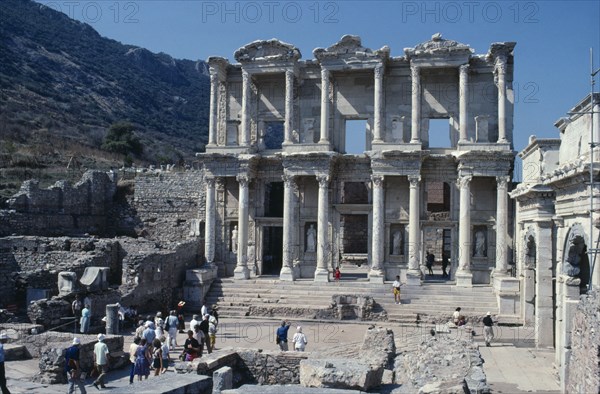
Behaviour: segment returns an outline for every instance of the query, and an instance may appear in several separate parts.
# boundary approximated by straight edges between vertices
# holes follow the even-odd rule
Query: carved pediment
[[[417,45],[413,48],[405,48],[405,53],[409,58],[413,57],[426,56],[452,55],[456,54],[461,55],[471,55],[474,51],[469,45],[463,44],[456,41],[443,39],[441,33],[437,33],[432,36],[431,40],[425,42]]]
[[[272,39],[270,40],[258,40],[250,43],[238,49],[234,54],[235,59],[240,63],[246,63],[260,61],[272,62],[281,61],[297,61],[301,56],[300,50],[291,44],[285,43],[276,39]]]
[[[327,48],[317,48],[313,50],[313,54],[317,60],[321,61],[326,59],[337,58],[347,59],[352,58],[362,59],[375,58],[381,58],[381,59],[389,57],[390,48],[386,46],[374,51],[369,48],[363,47],[359,36],[351,35],[344,35],[338,42]]]

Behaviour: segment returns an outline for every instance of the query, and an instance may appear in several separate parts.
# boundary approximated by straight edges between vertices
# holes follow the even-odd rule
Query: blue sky
[[[101,35],[128,44],[141,46],[156,52],[164,52],[176,58],[203,59],[215,54],[233,60],[233,53],[238,47],[257,39],[277,38],[295,45],[301,50],[304,59],[312,58],[312,50],[317,47],[328,47],[345,34],[361,35],[364,46],[374,49],[389,45],[392,56],[402,56],[404,47],[410,47],[427,40],[436,32],[441,32],[445,38],[468,44],[478,53],[486,53],[491,42],[516,40],[514,86],[516,95],[514,129],[514,144],[517,151],[524,149],[531,134],[541,137],[559,137],[553,124],[589,92],[590,48],[594,48],[595,68],[600,67],[600,1],[313,1],[201,1],[197,0],[93,1],[54,0],[40,2],[93,26]]]

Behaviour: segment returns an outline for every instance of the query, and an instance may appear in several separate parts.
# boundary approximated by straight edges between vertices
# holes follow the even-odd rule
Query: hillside
[[[155,54],[143,48],[123,44],[100,36],[92,27],[30,0],[1,0],[0,8],[0,200],[14,192],[22,181],[34,175],[47,185],[63,174],[76,178],[87,168],[121,167],[125,156],[101,150],[102,141],[110,125],[121,120],[133,123],[144,148],[143,155],[133,157],[135,164],[190,163],[195,152],[202,151],[207,138],[210,85],[205,62],[174,59],[163,53]]]

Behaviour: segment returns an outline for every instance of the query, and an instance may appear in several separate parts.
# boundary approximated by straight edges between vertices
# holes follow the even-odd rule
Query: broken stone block
[[[305,387],[332,388],[355,389],[366,391],[381,384],[383,373],[383,367],[379,367],[353,360],[347,359],[327,359],[323,360],[302,360],[300,363],[300,384]]]
[[[108,289],[108,274],[110,270],[108,267],[86,267],[86,268],[81,279],[80,278],[80,283],[86,287],[88,291],[92,292],[105,290]]]
[[[59,296],[63,297],[71,294],[76,291],[77,276],[75,272],[65,271],[59,273],[58,278],[58,282]]]

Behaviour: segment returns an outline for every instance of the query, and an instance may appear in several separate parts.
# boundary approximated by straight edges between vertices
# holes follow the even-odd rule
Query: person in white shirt
[[[108,357],[109,351],[108,347],[104,342],[105,336],[102,334],[98,334],[98,341],[94,347],[94,361],[99,374],[98,378],[93,382],[94,387],[98,388],[105,388],[105,377],[108,371]]]
[[[190,331],[191,329],[194,333],[195,331],[195,326],[200,324],[200,321],[196,319],[200,318],[199,317],[196,313],[195,315],[194,313],[193,318],[190,322]]]
[[[204,300],[202,305],[201,312],[201,316],[207,315],[208,313],[208,309],[206,305],[206,303]]]
[[[302,331],[302,327],[298,325],[297,330],[297,331],[294,335],[292,341],[294,344],[294,349],[297,351],[301,351],[302,353],[305,349],[307,342],[306,336],[305,335]]]
[[[396,280],[392,283],[394,297],[396,305],[401,303],[400,294],[400,289],[401,285],[400,278],[399,276],[396,276]]]

